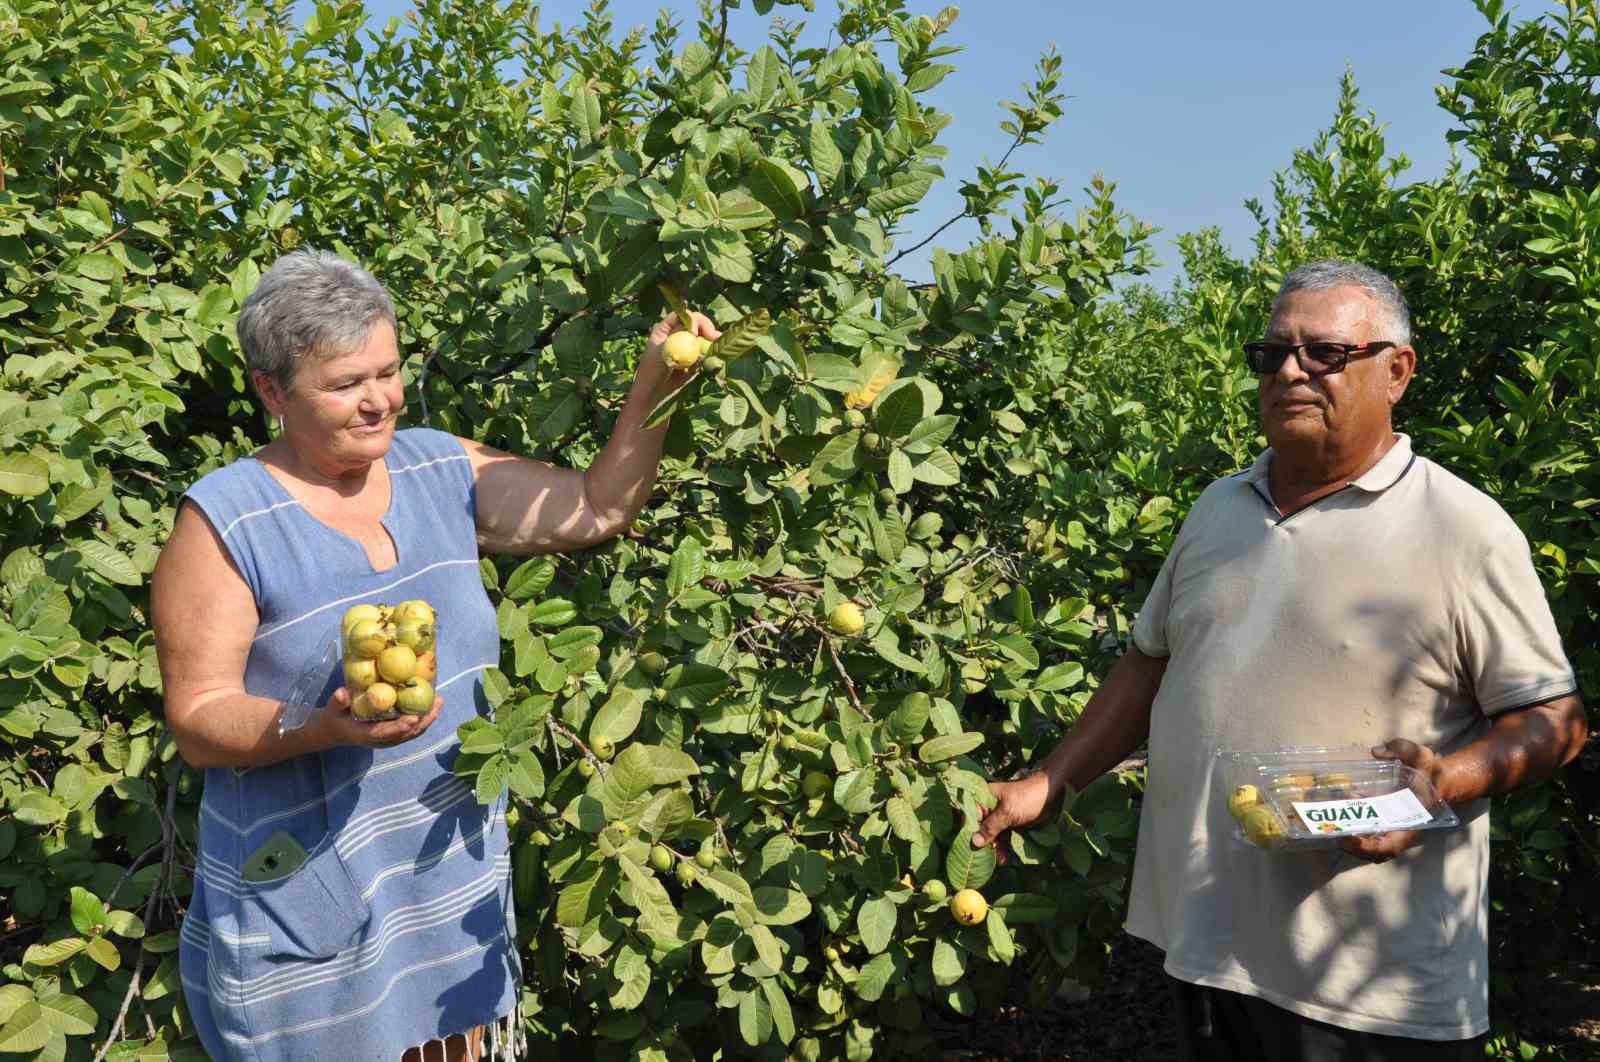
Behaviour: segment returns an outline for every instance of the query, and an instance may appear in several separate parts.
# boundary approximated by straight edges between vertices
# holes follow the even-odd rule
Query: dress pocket
[[[320,959],[332,957],[353,944],[371,919],[370,909],[333,845],[324,844],[292,873],[278,880],[253,885],[247,903],[254,908],[254,920],[271,939],[261,953],[266,958]]]

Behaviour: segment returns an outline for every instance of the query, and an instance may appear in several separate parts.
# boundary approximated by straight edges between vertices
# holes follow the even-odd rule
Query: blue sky
[[[1024,173],[1055,178],[1081,202],[1081,188],[1097,173],[1116,183],[1118,205],[1162,230],[1155,245],[1166,266],[1151,279],[1163,286],[1174,276],[1172,235],[1218,225],[1231,245],[1243,250],[1254,231],[1243,201],[1253,196],[1270,201],[1272,175],[1329,123],[1345,68],[1353,70],[1366,107],[1387,124],[1390,150],[1405,152],[1419,178],[1439,174],[1449,158],[1448,117],[1437,105],[1434,87],[1445,80],[1440,70],[1464,62],[1487,23],[1468,0],[1347,0],[1337,5],[1259,0],[1152,0],[1085,3],[991,0],[966,6],[946,40],[964,50],[948,60],[959,68],[926,98],[955,118],[941,139],[950,148],[945,179],[929,194],[907,234],[913,243],[962,209],[956,186],[982,161],[997,162],[1009,139],[997,129],[1001,99],[1019,100],[1039,53],[1053,45],[1062,57],[1065,114],[1043,144],[1019,150],[1012,163]],[[824,43],[836,9],[833,0],[817,0],[814,15],[790,6],[773,13],[807,20],[807,43]],[[653,23],[662,3],[614,0],[611,11],[618,29]],[[763,42],[767,23],[745,6],[730,22],[732,37],[749,50]],[[576,2],[545,5],[543,23],[576,24],[585,8]],[[977,227],[964,222],[946,230],[937,243],[956,249],[974,238]],[[377,21],[409,9],[410,0],[367,0]],[[901,262],[916,279],[926,279],[929,247]],[[693,22],[694,6],[667,5],[682,22]],[[1527,15],[1547,9],[1531,0],[1515,7]],[[909,3],[910,10],[934,15],[940,5]]]

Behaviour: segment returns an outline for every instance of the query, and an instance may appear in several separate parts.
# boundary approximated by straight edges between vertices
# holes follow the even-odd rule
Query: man
[[[1259,386],[1260,416],[1270,448],[1246,471],[1208,486],[1187,518],[1135,624],[1132,641],[1068,736],[1030,777],[991,784],[997,798],[973,844],[1006,843],[1006,831],[1038,820],[1069,785],[1078,790],[1149,740],[1149,765],[1127,929],[1163,949],[1175,990],[1182,1057],[1213,1060],[1481,1058],[1487,1015],[1488,797],[1542,779],[1576,755],[1587,736],[1586,718],[1523,535],[1496,503],[1412,450],[1390,419],[1415,370],[1408,307],[1391,280],[1354,262],[1317,262],[1294,270],[1283,282],[1265,340],[1245,347]],[[1343,849],[1271,853],[1232,843],[1230,817],[1214,779],[1217,748],[1362,745],[1426,773],[1463,821],[1456,829],[1346,839]]]

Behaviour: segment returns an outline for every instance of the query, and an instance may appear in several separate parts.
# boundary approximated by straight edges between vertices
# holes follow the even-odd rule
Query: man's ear
[[[1388,372],[1387,389],[1389,403],[1392,408],[1400,401],[1413,377],[1415,372],[1417,356],[1413,347],[1406,345],[1393,350],[1388,360],[1387,368]]]

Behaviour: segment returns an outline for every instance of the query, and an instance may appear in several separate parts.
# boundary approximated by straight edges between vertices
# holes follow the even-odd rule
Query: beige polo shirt
[[[1369,864],[1334,849],[1292,853],[1262,851],[1233,842],[1224,798],[1213,784],[1216,749],[1330,744],[1368,746],[1403,736],[1447,754],[1481,736],[1493,714],[1571,694],[1577,688],[1522,533],[1494,501],[1422,456],[1403,437],[1375,467],[1347,487],[1285,517],[1270,502],[1268,450],[1248,471],[1210,484],[1190,512],[1135,624],[1133,641],[1146,655],[1171,657],[1152,710],[1149,773],[1138,840],[1128,930],[1166,950],[1166,970],[1178,979],[1254,995],[1308,1017],[1355,1030],[1426,1039],[1462,1039],[1487,1030],[1487,929],[1488,801],[1457,807],[1462,826],[1424,833],[1421,843],[1387,864]]]

